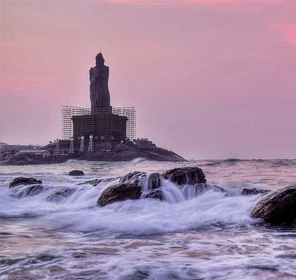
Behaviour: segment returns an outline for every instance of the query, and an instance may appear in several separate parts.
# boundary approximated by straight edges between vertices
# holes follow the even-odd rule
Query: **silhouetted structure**
[[[102,108],[107,109],[106,111],[110,110],[110,95],[108,86],[109,74],[109,67],[105,65],[104,64],[104,60],[103,56],[100,52],[96,57],[96,66],[91,68],[90,68],[89,72],[90,80],[90,94],[92,114],[97,112],[99,108],[100,113]]]
[[[126,127],[127,117],[117,115],[110,113],[105,113],[100,111],[93,115],[76,116],[72,117],[73,123],[73,135],[74,139],[79,139],[79,137],[83,136],[88,139],[92,135],[96,142],[118,142],[122,141],[126,139]]]
[[[120,142],[126,140],[126,126],[128,119],[126,116],[121,116],[112,113],[112,108],[110,105],[110,95],[108,87],[109,71],[108,66],[104,65],[104,60],[103,56],[100,52],[96,57],[96,66],[91,68],[89,72],[90,74],[90,89],[91,111],[90,115],[86,114],[72,117],[73,125],[73,136],[74,142],[79,141],[85,145],[97,147],[96,143],[106,142],[112,145],[112,142]],[[81,148],[81,154],[85,150]],[[89,142],[91,138],[92,142]]]
[[[61,117],[62,131],[62,140],[70,140],[73,135],[73,123],[72,119],[74,116],[91,115],[91,108],[76,107],[74,106],[62,105],[61,110],[62,119]],[[133,140],[137,138],[136,131],[136,111],[134,107],[112,107],[112,113],[116,115],[122,116],[126,116],[128,119],[126,126],[126,137]]]

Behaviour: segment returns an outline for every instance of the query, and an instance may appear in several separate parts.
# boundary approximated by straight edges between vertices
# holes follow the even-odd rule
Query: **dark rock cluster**
[[[164,200],[162,184],[163,180],[169,180],[177,185],[192,185],[195,189],[196,195],[203,193],[210,190],[220,192],[227,192],[223,188],[206,183],[206,179],[202,169],[195,167],[184,167],[168,170],[162,174],[158,173],[147,174],[146,172],[135,171],[127,174],[119,178],[111,178],[90,180],[78,185],[89,184],[96,186],[101,182],[111,182],[119,179],[119,183],[105,189],[101,194],[96,203],[100,206],[105,206],[112,203],[129,199],[138,199],[143,198]],[[292,185],[275,191],[260,189],[250,189],[244,188],[241,192],[242,195],[256,195],[260,194],[262,196],[255,206],[251,214],[252,218],[261,218],[267,225],[285,227],[296,227],[296,185]],[[13,188],[14,193],[13,196],[19,198],[26,196],[33,196],[43,191],[42,181],[34,178],[17,177],[10,182],[9,188]],[[48,196],[49,201],[57,202],[73,194],[77,190],[70,188],[60,188]],[[71,173],[75,176],[82,175],[83,171],[75,170]],[[20,188],[16,188],[16,193],[14,188],[18,186],[27,186]]]
[[[158,173],[153,173],[148,175],[144,172],[137,171],[129,173],[121,177],[118,185],[112,186],[106,189],[101,195],[98,200],[98,205],[103,206],[118,201],[122,201],[128,199],[150,198],[155,199],[164,200],[161,188],[163,179],[167,179],[179,185],[189,184],[190,185],[195,185],[197,193],[201,193],[208,190],[223,191],[223,189],[215,186],[207,185],[204,173],[199,167],[184,167],[170,170],[167,171],[162,174]],[[143,193],[143,184],[148,184],[144,187],[150,192],[146,193]]]
[[[12,196],[19,199],[24,197],[37,195],[47,189],[49,189],[43,186],[42,185],[42,181],[34,178],[17,177],[10,182],[9,187],[9,188],[13,188],[13,191]],[[49,201],[54,202],[58,202],[62,200],[64,198],[68,197],[74,193],[75,189],[65,187],[61,187],[57,189],[54,189],[53,193],[52,191],[46,199]]]

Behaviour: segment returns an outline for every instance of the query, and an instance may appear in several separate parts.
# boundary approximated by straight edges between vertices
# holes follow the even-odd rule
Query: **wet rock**
[[[12,196],[18,198],[22,198],[28,196],[32,196],[37,195],[43,191],[44,189],[42,185],[34,185],[26,187],[23,189],[16,188],[17,192],[13,194],[12,195]]]
[[[198,195],[203,193],[207,191],[213,191],[226,193],[228,192],[224,189],[218,186],[210,184],[202,183],[198,183],[200,184],[195,184],[194,186],[196,189],[196,194]]]
[[[270,193],[263,197],[256,205],[251,214],[252,218],[260,218],[264,220],[268,224],[274,226],[292,227],[296,227],[296,184]]]
[[[136,183],[122,183],[124,184],[120,184],[113,186],[112,186],[103,191],[98,200],[97,203],[99,206],[103,206],[119,201],[123,201],[129,199],[139,199],[141,196],[142,191],[140,185]]]
[[[42,181],[40,180],[38,180],[34,178],[16,177],[18,178],[13,179],[13,181],[9,184],[9,188],[11,188],[15,187],[19,185],[29,185],[38,184],[42,184]]]
[[[113,178],[99,179],[95,179],[91,180],[81,183],[77,184],[79,185],[83,185],[88,184],[95,186],[96,186],[102,182],[109,182],[114,181],[120,177],[115,177],[117,178]]]
[[[140,183],[146,178],[147,174],[146,172],[134,171],[135,172],[131,172],[121,177],[119,183]]]
[[[59,202],[68,197],[72,195],[75,191],[75,189],[67,188],[63,188],[59,190],[58,190],[51,194],[47,197],[47,200],[53,202]]]
[[[162,201],[164,200],[164,198],[161,190],[157,190],[150,192],[151,193],[145,195],[144,198],[147,198],[158,199]]]
[[[189,184],[194,185],[192,184],[202,183],[206,183],[205,174],[204,176],[203,170],[197,167],[185,167],[183,168],[177,168],[169,170],[163,173],[163,177],[164,179],[168,179],[173,182],[179,184],[177,185]]]
[[[253,188],[251,189],[247,188],[243,188],[241,192],[242,195],[250,195],[265,194],[269,192],[270,192],[270,190],[264,189],[259,189]]]
[[[162,175],[159,173],[151,173],[148,177],[147,182],[148,185],[148,189],[155,189],[161,187],[162,179]]]
[[[80,185],[84,185],[89,184],[95,186],[96,186],[102,182],[102,179],[94,179],[92,180],[87,181],[85,182],[77,184]]]
[[[69,172],[68,175],[73,176],[83,176],[84,174],[84,172],[80,170],[73,170]]]

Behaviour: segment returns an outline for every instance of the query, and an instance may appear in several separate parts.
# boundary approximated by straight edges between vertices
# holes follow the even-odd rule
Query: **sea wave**
[[[258,197],[254,196],[228,195],[222,192],[208,191],[202,194],[198,194],[190,189],[190,185],[181,187],[166,180],[161,188],[166,201],[151,199],[128,200],[101,207],[97,206],[97,200],[103,190],[119,181],[117,180],[109,182],[103,182],[95,187],[88,185],[61,185],[48,186],[34,189],[30,186],[22,186],[10,189],[2,187],[0,198],[0,218],[34,217],[39,216],[39,223],[51,224],[53,227],[75,231],[90,232],[102,230],[117,233],[136,235],[144,235],[200,229],[206,227],[224,226],[228,227],[245,226],[253,223],[250,213]]]

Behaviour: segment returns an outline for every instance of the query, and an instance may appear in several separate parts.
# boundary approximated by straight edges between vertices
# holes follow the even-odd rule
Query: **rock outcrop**
[[[202,169],[201,169],[197,167],[184,167],[182,168],[177,168],[169,170],[163,173],[162,175],[164,179],[167,179],[179,185],[187,184],[191,184],[191,185],[199,183],[206,183],[206,179]]]
[[[296,227],[296,184],[270,193],[264,196],[256,205],[251,214],[252,218],[260,218],[264,220],[268,225],[275,226],[292,227]]]
[[[144,172],[137,171],[131,172],[121,177],[118,185],[111,186],[104,190],[100,196],[97,203],[100,206],[104,206],[111,203],[128,199],[150,198],[164,200],[163,189],[166,185],[162,181],[167,179],[178,185],[182,188],[182,185],[191,185],[195,194],[198,195],[210,190],[220,192],[226,192],[223,188],[210,184],[206,184],[206,179],[202,169],[195,167],[185,167],[183,168],[179,168],[168,170],[162,174],[158,173],[152,173],[148,175]]]
[[[40,180],[38,180],[34,178],[16,177],[18,178],[13,179],[13,181],[9,184],[9,188],[11,188],[15,187],[19,185],[27,185],[42,184],[42,181]]]
[[[138,199],[140,198],[142,193],[142,189],[140,185],[136,183],[123,183],[113,186],[112,186],[103,191],[97,202],[98,206],[104,206],[118,201],[122,201],[130,199]]]
[[[80,170],[73,170],[69,172],[68,175],[73,176],[84,176],[84,172]]]
[[[241,192],[242,195],[251,195],[264,194],[268,194],[266,193],[270,192],[270,190],[264,189],[258,189],[254,188],[250,189],[247,188],[243,188]]]
[[[186,162],[184,158],[173,152],[159,147],[139,148],[134,144],[130,145],[121,143],[110,149],[102,149],[105,151],[98,151],[89,154],[87,153],[81,155],[79,154],[70,154],[66,156],[62,155],[52,155],[47,157],[41,158],[33,158],[32,156],[16,155],[12,155],[3,162],[8,165],[18,165],[47,164],[60,163],[65,162],[70,159],[80,160],[95,161],[105,161],[109,162],[116,161],[130,161],[138,158],[142,158],[147,160],[156,161]],[[54,144],[49,144],[45,146],[42,148],[51,151],[55,148]]]

